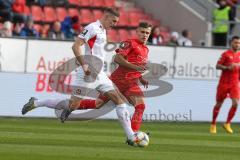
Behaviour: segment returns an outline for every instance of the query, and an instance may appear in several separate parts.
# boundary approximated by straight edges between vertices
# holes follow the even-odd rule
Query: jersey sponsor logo
[[[131,44],[128,42],[121,42],[119,47],[121,48],[119,49],[125,49],[125,50],[129,48],[130,48]]]
[[[81,89],[75,89],[74,93],[77,95],[81,95]]]

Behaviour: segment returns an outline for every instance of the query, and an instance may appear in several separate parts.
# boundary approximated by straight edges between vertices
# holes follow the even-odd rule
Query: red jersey
[[[236,67],[231,71],[227,70],[223,70],[219,81],[220,84],[233,85],[234,85],[238,84],[239,80],[239,69],[240,68]],[[227,51],[223,53],[221,57],[218,61],[217,64],[222,64],[220,65],[228,66],[234,63],[240,63],[240,52],[235,53],[231,50],[227,50]]]
[[[148,54],[149,50],[146,45],[140,42],[139,40],[135,39],[130,39],[126,41],[121,43],[119,48],[117,50],[116,48],[116,53],[122,55],[127,61],[131,63],[139,66],[146,65],[147,63],[148,58]],[[141,77],[141,72],[123,67],[124,66],[120,66],[111,74],[111,78],[118,79],[129,79],[127,80],[134,79],[138,78],[137,79]]]

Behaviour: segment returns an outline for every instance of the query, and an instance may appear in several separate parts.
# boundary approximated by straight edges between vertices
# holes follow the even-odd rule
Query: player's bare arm
[[[145,87],[143,88],[148,88],[148,86],[149,82],[145,79],[142,77],[139,78],[140,83]]]
[[[122,55],[118,54],[117,54],[114,59],[114,62],[118,63],[119,65],[130,69],[136,70],[140,72],[142,72],[146,71],[147,68],[145,66],[141,66],[135,65],[127,61]]]
[[[83,55],[82,53],[81,46],[84,45],[85,41],[83,39],[79,38],[77,38],[72,47],[73,52],[78,62],[82,67],[86,75],[89,75],[91,73],[89,69],[87,64],[85,64],[84,59],[82,55]]]
[[[231,71],[235,68],[233,67],[239,67],[240,65],[239,63],[234,63],[232,64],[227,66],[225,65],[218,64],[216,65],[216,69],[223,70],[227,70]]]

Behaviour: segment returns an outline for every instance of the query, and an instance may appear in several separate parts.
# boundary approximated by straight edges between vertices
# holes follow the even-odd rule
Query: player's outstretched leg
[[[33,97],[31,97],[28,102],[24,105],[22,109],[22,113],[23,115],[32,110],[39,107],[45,107],[53,109],[57,109],[60,110],[68,107],[69,101],[70,100],[63,98],[65,99],[52,99],[38,100],[37,98]]]

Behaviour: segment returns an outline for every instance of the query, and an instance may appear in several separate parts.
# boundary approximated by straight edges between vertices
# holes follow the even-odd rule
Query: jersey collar
[[[140,45],[144,46],[145,48],[146,45],[137,39],[133,39],[134,41]]]
[[[96,21],[99,26],[102,30],[105,30],[103,26],[99,20]]]

